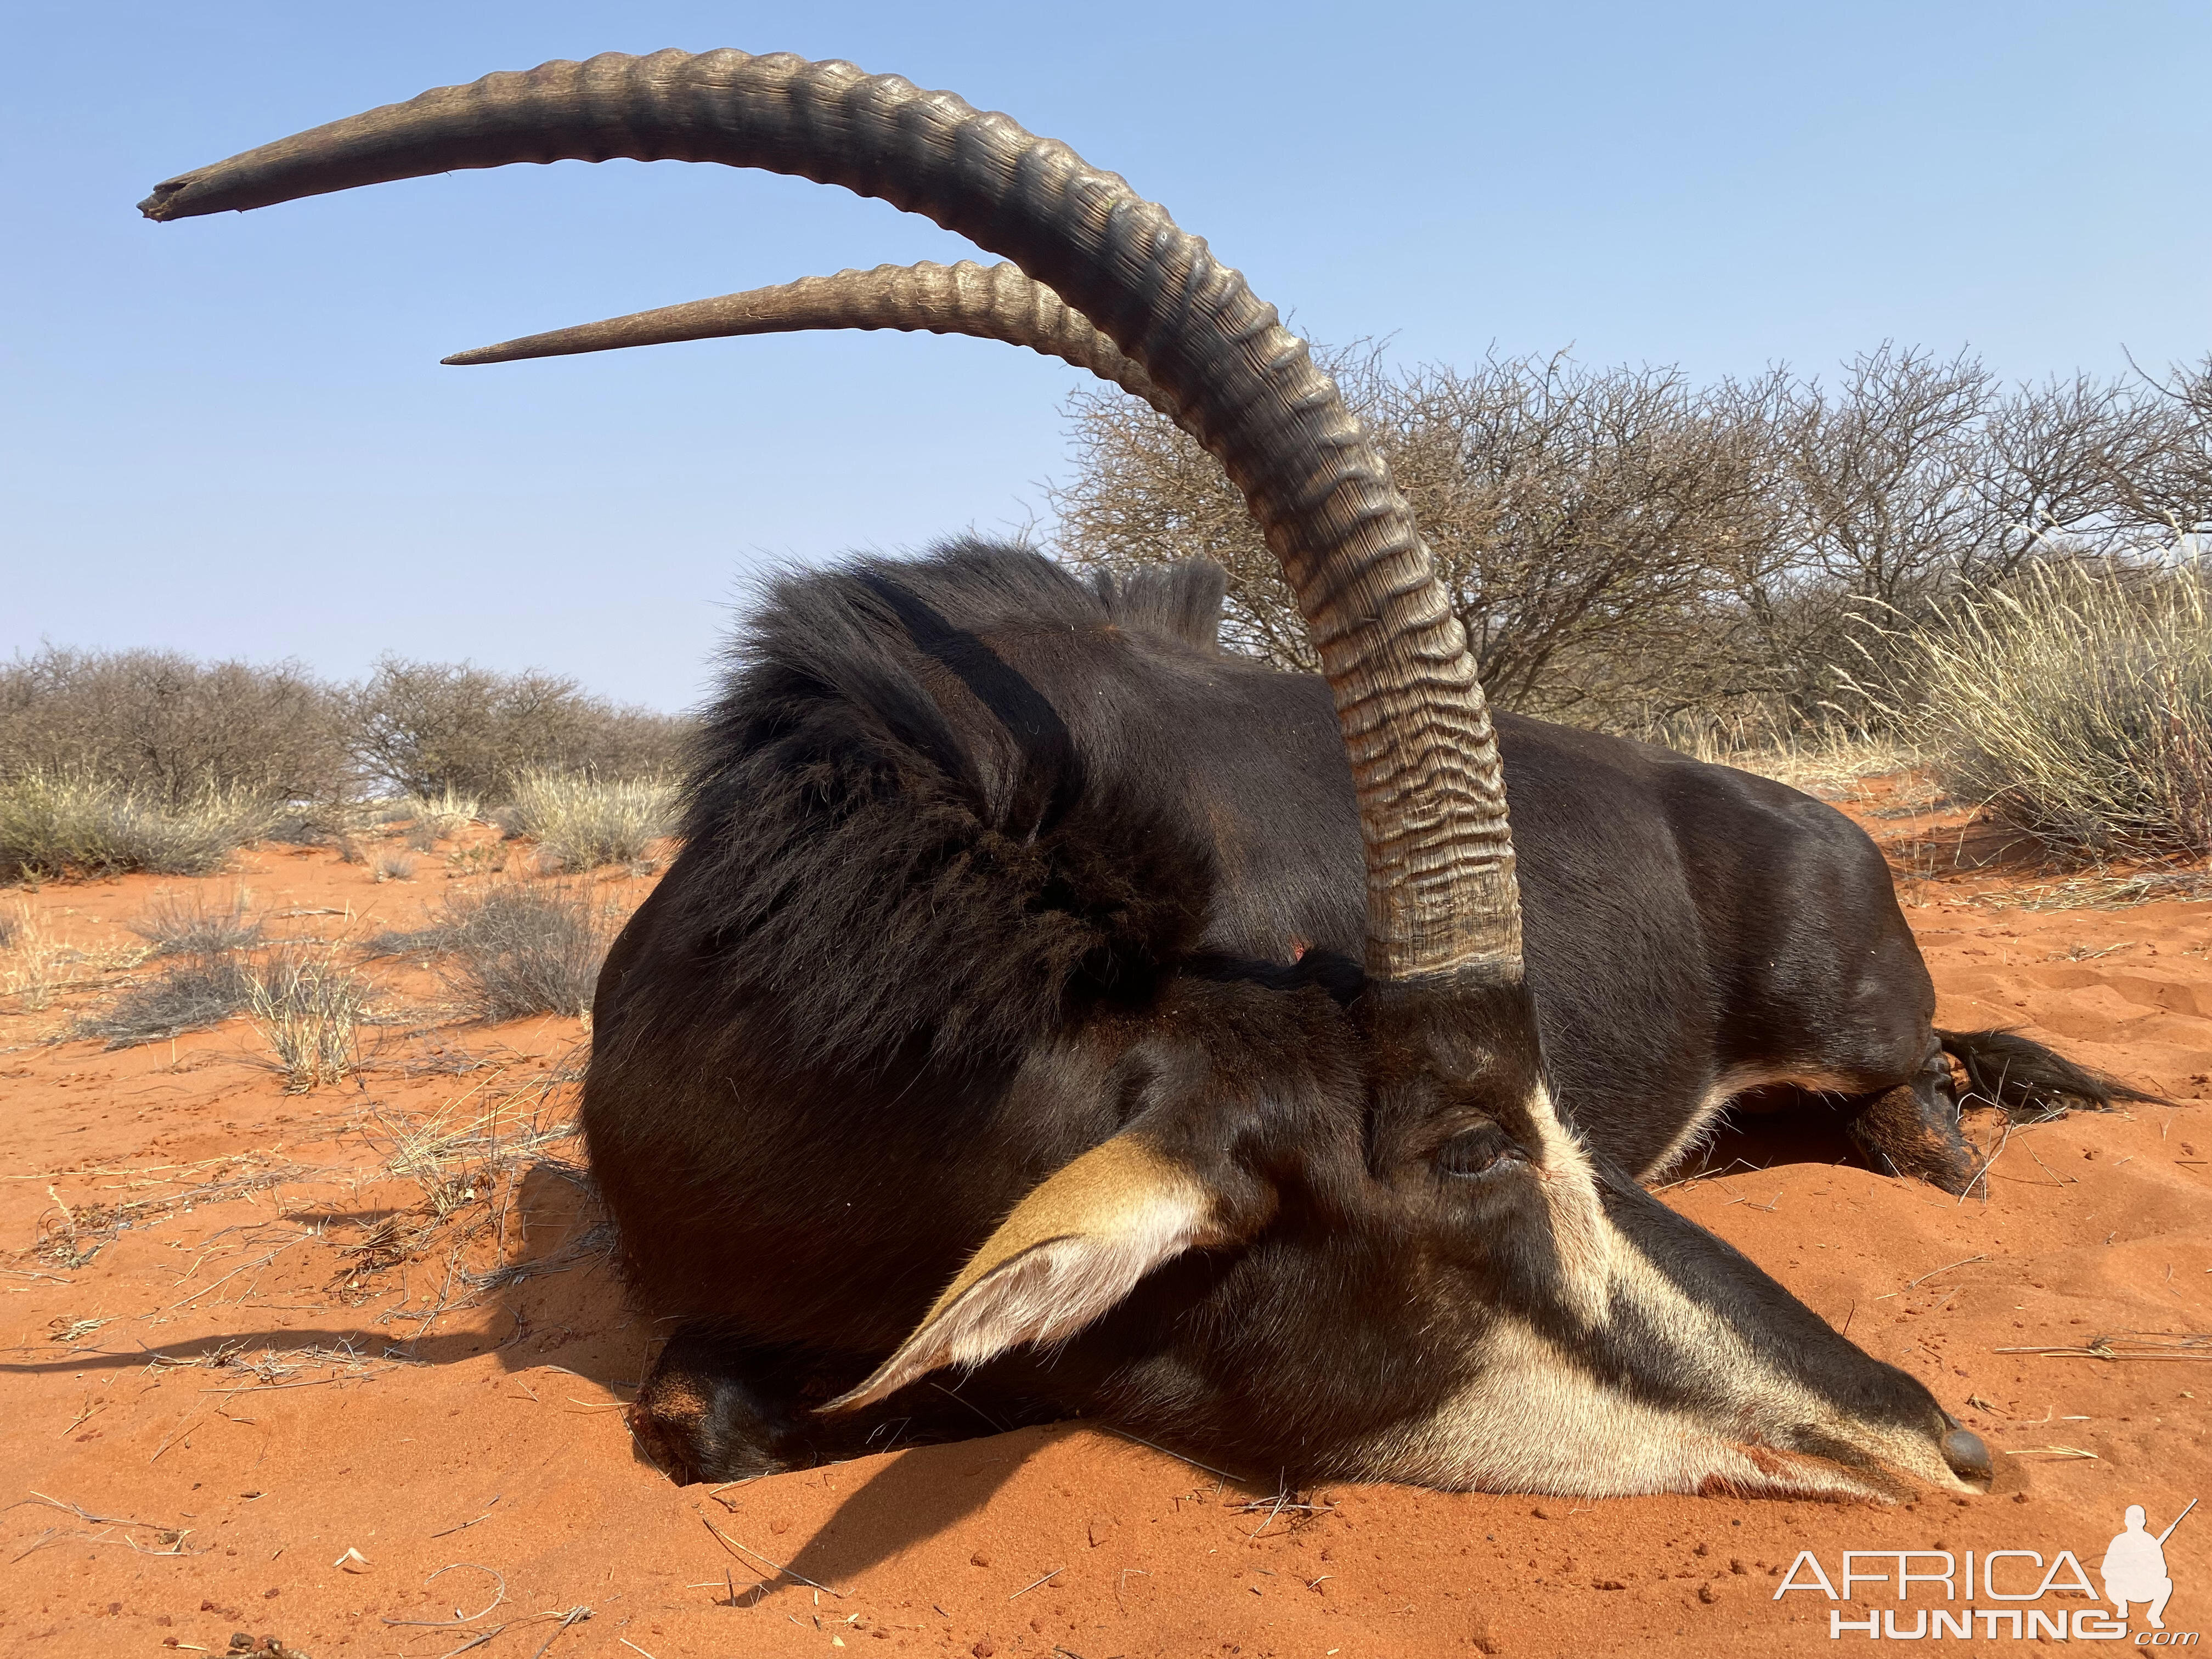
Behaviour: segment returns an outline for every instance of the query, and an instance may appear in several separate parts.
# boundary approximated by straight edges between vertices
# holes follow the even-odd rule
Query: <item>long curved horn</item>
[[[822,330],[888,330],[962,335],[1016,344],[1063,361],[1121,386],[1178,422],[1182,412],[1146,373],[1056,293],[1007,262],[985,266],[964,259],[950,265],[927,262],[842,271],[547,331],[454,354],[441,360],[448,366],[473,366],[713,338]]]
[[[753,167],[841,185],[922,215],[1016,263],[1087,316],[1173,398],[1246,497],[1297,598],[1332,690],[1357,794],[1366,858],[1369,969],[1395,980],[1520,970],[1519,910],[1497,742],[1466,643],[1401,494],[1329,378],[1239,276],[1120,179],[1000,114],[840,62],[725,51],[562,61],[443,89],[319,128],[163,182],[141,206],[155,221],[252,208],[378,182],[522,161],[678,159]]]

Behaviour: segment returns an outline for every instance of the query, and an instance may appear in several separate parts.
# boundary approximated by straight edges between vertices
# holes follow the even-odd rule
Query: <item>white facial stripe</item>
[[[1850,1419],[1829,1401],[1777,1367],[1735,1324],[1686,1295],[1673,1278],[1663,1273],[1625,1235],[1615,1235],[1619,1292],[1649,1328],[1661,1334],[1684,1363],[1696,1366],[1698,1376],[1730,1400],[1735,1422],[1772,1433],[1811,1429],[1848,1445],[1904,1475],[1952,1491],[1971,1490],[1950,1471],[1936,1443],[1923,1432]]]
[[[1540,1139],[1537,1172],[1547,1202],[1560,1275],[1559,1292],[1562,1304],[1586,1322],[1596,1325],[1603,1320],[1612,1290],[1614,1230],[1605,1217],[1593,1170],[1582,1146],[1562,1121],[1547,1089],[1540,1082],[1528,1104]]]
[[[1750,1494],[1796,1491],[1859,1493],[1860,1489],[1826,1468],[1809,1471],[1802,1483],[1785,1483],[1784,1461],[1730,1443],[1685,1413],[1647,1404],[1599,1383],[1525,1324],[1502,1320],[1485,1345],[1483,1372],[1428,1420],[1373,1450],[1369,1471],[1376,1477],[1443,1488],[1596,1497],[1697,1492],[1722,1482]]]
[[[1909,1481],[1952,1492],[1974,1491],[1951,1473],[1926,1435],[1852,1420],[1764,1359],[1726,1320],[1689,1298],[1623,1235],[1606,1223],[1612,1295],[1662,1340],[1682,1370],[1674,1379],[1721,1403],[1703,1413],[1654,1404],[1606,1385],[1526,1322],[1499,1314],[1480,1347],[1479,1375],[1431,1417],[1371,1447],[1361,1465],[1375,1477],[1445,1487],[1593,1496],[1721,1490],[1748,1495],[1826,1495],[1891,1499],[1898,1493],[1881,1478],[1778,1447],[1808,1429],[1852,1448]]]

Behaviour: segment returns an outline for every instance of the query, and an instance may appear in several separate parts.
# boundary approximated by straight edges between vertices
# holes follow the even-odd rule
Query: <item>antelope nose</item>
[[[1992,1472],[1990,1456],[1980,1437],[1961,1426],[1952,1430],[1945,1435],[1941,1443],[1942,1453],[1951,1469],[1963,1478],[1983,1480],[1990,1480]]]

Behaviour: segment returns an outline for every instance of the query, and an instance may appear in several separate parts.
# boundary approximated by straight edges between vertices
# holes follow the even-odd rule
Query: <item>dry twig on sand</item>
[[[805,1576],[757,1552],[720,1532],[702,1511],[699,1517],[710,1534],[726,1547],[770,1567],[778,1574],[841,1599],[846,1599],[847,1593]]]
[[[168,1177],[158,1180],[127,1180],[118,1184],[125,1191],[168,1184],[176,1189],[159,1197],[130,1200],[118,1205],[95,1201],[70,1206],[54,1194],[55,1208],[40,1218],[33,1256],[51,1266],[74,1267],[87,1264],[121,1231],[165,1220],[201,1206],[252,1198],[254,1194],[276,1187],[330,1178],[339,1172],[286,1162],[236,1174],[219,1172],[250,1164],[264,1154],[247,1152],[189,1165],[158,1166],[148,1170],[98,1170],[68,1172],[76,1176],[157,1175],[165,1166],[185,1170],[218,1169],[215,1177],[186,1184]]]
[[[495,1596],[483,1608],[472,1614],[462,1614],[457,1609],[453,1617],[447,1620],[396,1619],[380,1614],[380,1622],[386,1626],[445,1629],[477,1624],[507,1599],[507,1587],[504,1577],[495,1570],[471,1563],[452,1563],[434,1571],[424,1579],[425,1589],[446,1573],[458,1570],[466,1570],[484,1572],[495,1581]]]
[[[2125,1360],[2197,1361],[2212,1360],[2212,1334],[2191,1333],[2167,1334],[2118,1333],[2094,1336],[2080,1346],[2008,1346],[1994,1349],[1994,1352],[2036,1354],[2043,1357],[2088,1358],[2114,1362]]]
[[[193,1529],[167,1528],[156,1523],[94,1514],[78,1505],[33,1491],[29,1497],[7,1507],[35,1503],[64,1511],[103,1530],[94,1534],[54,1528],[48,1528],[11,1560],[16,1562],[50,1545],[75,1540],[92,1543],[121,1542],[137,1553],[153,1555],[185,1555],[185,1540]],[[140,1530],[154,1533],[153,1545],[143,1543],[131,1534]],[[118,1528],[122,1529],[119,1535],[111,1536]]]
[[[492,1569],[471,1563],[455,1563],[434,1571],[424,1581],[425,1587],[446,1572],[463,1568],[488,1573],[497,1583],[494,1600],[472,1615],[457,1613],[451,1620],[410,1620],[379,1615],[386,1626],[455,1632],[471,1630],[469,1638],[441,1656],[439,1659],[451,1659],[488,1643],[508,1630],[550,1620],[560,1621],[532,1656],[532,1659],[539,1659],[562,1632],[592,1616],[592,1607],[582,1605],[528,1614],[481,1629],[472,1629],[507,1598],[505,1577]]]
[[[1968,902],[1980,908],[2045,912],[2083,908],[2115,909],[2163,900],[2197,902],[2212,901],[2212,872],[2198,870],[2150,871],[2125,875],[2100,873],[2021,888],[2000,890],[1972,896]]]
[[[1954,1268],[1987,1261],[1986,1255],[1978,1254],[1931,1270],[1912,1279],[1907,1281],[1902,1288],[1911,1288],[1940,1273],[1949,1272]]]
[[[577,1131],[565,1112],[551,1109],[556,1092],[572,1079],[564,1067],[466,1112],[463,1108],[496,1080],[497,1073],[472,1086],[427,1119],[378,1111],[371,1139],[381,1144],[386,1176],[413,1182],[424,1196],[414,1209],[380,1219],[343,1253],[352,1258],[335,1287],[361,1300],[374,1273],[443,1252],[443,1269],[435,1291],[420,1307],[400,1306],[385,1315],[419,1322],[416,1342],[447,1312],[473,1304],[491,1291],[573,1267],[611,1251],[611,1229],[591,1217],[589,1180],[581,1166],[560,1153]],[[516,1260],[511,1224],[524,1181],[534,1170],[550,1172],[577,1188],[580,1211],[565,1239],[549,1255]]]

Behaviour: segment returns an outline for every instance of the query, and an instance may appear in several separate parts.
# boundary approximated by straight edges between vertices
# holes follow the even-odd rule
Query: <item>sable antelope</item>
[[[1883,1497],[1985,1483],[1988,1454],[1916,1380],[1851,1346],[1744,1258],[1640,1187],[1738,1089],[1790,1079],[1864,1096],[1863,1134],[1900,1167],[1959,1174],[1942,1048],[1988,1066],[2007,1039],[1931,1034],[1928,982],[1871,845],[1828,810],[1776,785],[1638,745],[1490,714],[1407,506],[1332,384],[1241,278],[1122,181],[997,114],[840,63],[723,52],[550,63],[339,121],[160,185],[143,209],[163,221],[454,169],[568,158],[717,161],[834,182],[937,220],[1019,267],[994,278],[1033,319],[970,330],[1039,343],[1132,383],[1199,437],[1245,493],[1312,631],[1324,677],[1281,676],[1215,647],[1218,574],[1197,566],[1085,586],[1032,554],[969,544],[777,583],[750,623],[690,780],[684,850],[611,952],[599,986],[582,1120],[637,1297],[675,1327],[633,1413],[639,1435],[680,1478],[726,1479],[994,1423],[1083,1413],[1249,1469],[1584,1494],[1679,1490]],[[2088,1089],[2096,1081],[2014,1038],[2014,1070]]]
[[[1963,1137],[1949,1059],[1956,1059],[1975,1096],[2017,1116],[2154,1098],[2009,1032],[1936,1030],[1932,987],[1877,848],[1849,819],[1813,797],[1733,769],[1701,764],[1668,750],[1500,713],[1494,719],[1520,823],[1517,878],[1527,908],[1540,919],[1523,944],[1547,1038],[1549,1073],[1577,1123],[1647,1181],[1680,1165],[1728,1104],[1753,1093],[1827,1096],[1849,1135],[1879,1167],[1961,1193],[1977,1179],[1976,1158]],[[448,365],[477,365],[717,337],[841,328],[957,333],[1025,346],[1109,380],[1188,428],[1176,402],[1087,320],[1015,264],[964,262],[850,270],[541,333],[447,356]],[[1263,891],[1306,883],[1303,896],[1209,943],[1261,960],[1316,943],[1357,955],[1361,926],[1358,824],[1349,792],[1339,791],[1337,823],[1325,848],[1248,823],[1246,836],[1273,866],[1264,880],[1231,879],[1215,901],[1250,908]],[[1325,689],[1312,677],[1279,676],[1261,694],[1283,700],[1256,739],[1325,751],[1297,757],[1301,775],[1328,776],[1338,738],[1312,702]],[[1190,571],[1171,628],[1189,642],[1211,649],[1220,600],[1219,573]],[[1640,952],[1632,974],[1607,973],[1601,1002],[1588,967],[1657,921],[1667,951]],[[1576,916],[1576,889],[1593,886],[1602,915]],[[1600,845],[1607,819],[1625,821],[1610,862]]]

